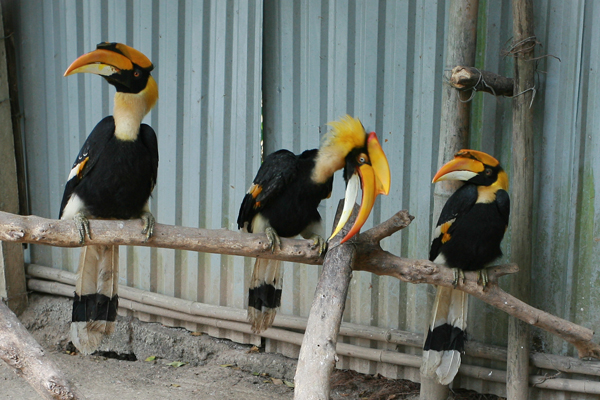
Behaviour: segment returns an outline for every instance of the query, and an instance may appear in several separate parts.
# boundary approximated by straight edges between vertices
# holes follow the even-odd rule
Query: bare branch
[[[59,370],[54,363],[12,312],[4,303],[0,300],[0,358],[15,370],[17,374],[26,380],[43,399],[75,399],[79,397]]]
[[[274,253],[271,251],[265,234],[252,234],[230,231],[226,229],[212,230],[156,224],[153,237],[147,241],[141,232],[142,226],[141,220],[104,220],[90,219],[91,238],[86,238],[86,245],[125,245],[166,248],[212,253],[276,259],[287,261],[318,265],[323,264],[323,258],[319,257],[317,248],[311,240],[282,239],[282,248]],[[74,222],[69,220],[54,220],[33,216],[20,216],[0,211],[0,240],[7,241],[49,245],[61,247],[81,247],[77,230]]]
[[[145,243],[140,221],[91,220],[92,239],[87,239],[87,244],[112,244],[170,248],[241,256],[270,258],[316,265],[323,263],[310,240],[282,239],[282,249],[270,253],[265,235],[240,233],[227,230],[209,230],[157,224],[155,228],[155,236]],[[425,283],[451,287],[454,273],[446,267],[424,260],[412,260],[399,257],[381,249],[379,241],[407,225],[412,218],[406,211],[400,211],[390,219],[352,239],[350,243],[357,249],[353,269],[367,271],[380,275],[390,275],[409,283]],[[503,291],[497,283],[500,276],[517,272],[519,268],[512,263],[488,269],[490,282],[484,291],[478,283],[475,272],[465,272],[466,279],[456,287],[466,292],[530,324],[545,330],[572,344],[578,349],[579,357],[589,357],[600,358],[600,346],[592,341],[593,331],[532,307]],[[43,244],[64,247],[79,247],[78,233],[72,221],[51,220],[33,216],[20,216],[0,211],[0,240]]]
[[[587,357],[600,358],[600,346],[592,341],[594,332],[590,329],[578,325],[535,308],[525,303],[502,290],[498,285],[498,278],[504,275],[518,272],[518,267],[514,264],[509,264],[488,268],[489,283],[485,290],[477,282],[476,272],[465,272],[465,282],[460,282],[456,288],[470,294],[491,305],[529,324],[545,330],[574,345],[577,349],[580,358]],[[377,241],[368,242],[363,240],[361,235],[355,244],[357,248],[357,258],[354,264],[354,269],[372,272],[378,275],[389,275],[409,283],[427,283],[442,286],[453,287],[454,274],[450,268],[424,260],[412,260],[398,257],[381,249]]]

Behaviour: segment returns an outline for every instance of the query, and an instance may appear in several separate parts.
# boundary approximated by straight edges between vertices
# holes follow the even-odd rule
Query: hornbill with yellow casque
[[[433,183],[445,180],[459,180],[467,182],[448,199],[443,208],[433,235],[429,258],[433,263],[442,264],[454,269],[456,285],[460,279],[464,279],[464,271],[478,271],[479,282],[485,287],[488,281],[485,267],[490,263],[502,255],[500,245],[508,225],[510,209],[510,203],[508,193],[508,176],[495,158],[483,152],[472,150],[461,150],[455,154],[454,159],[443,166],[434,176]],[[445,287],[438,287],[429,326],[424,345],[421,372],[424,376],[435,379],[440,384],[447,385],[453,380],[459,368],[466,338],[466,328],[468,305],[468,299],[465,292]]]
[[[272,251],[280,245],[279,237],[291,237],[299,235],[307,239],[312,239],[322,255],[328,244],[323,238],[323,229],[317,208],[321,200],[329,197],[332,190],[334,172],[343,168],[347,184],[344,208],[339,222],[330,239],[336,235],[345,225],[349,218],[357,197],[359,185],[362,186],[362,203],[356,220],[350,231],[341,241],[346,241],[358,232],[368,217],[378,194],[388,194],[390,185],[390,174],[388,162],[374,132],[367,134],[359,119],[346,116],[337,121],[329,123],[332,129],[325,136],[319,149],[306,150],[298,156],[287,150],[279,150],[266,157],[242,202],[237,222],[239,227],[250,233],[266,233]],[[280,303],[282,286],[282,274],[279,260],[257,258],[249,287],[248,306],[248,317],[254,332],[259,333],[271,326]]]
[[[85,244],[85,236],[90,234],[88,219],[125,219],[142,218],[144,226],[142,232],[148,240],[153,234],[154,218],[149,210],[148,201],[156,182],[158,163],[158,147],[155,131],[149,126],[140,122],[154,106],[158,98],[157,84],[150,74],[154,66],[147,57],[137,50],[120,43],[102,43],[97,45],[97,49],[78,58],[69,66],[64,75],[87,72],[102,76],[116,88],[113,116],[106,117],[98,123],[86,140],[75,161],[68,177],[61,205],[60,219],[74,219],[79,231],[81,244]],[[118,301],[118,245],[101,246],[83,246],[81,251],[72,314],[71,337],[73,343],[81,353],[90,354],[98,348],[103,335],[113,333]]]

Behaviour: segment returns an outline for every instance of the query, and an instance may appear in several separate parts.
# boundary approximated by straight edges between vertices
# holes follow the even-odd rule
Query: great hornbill
[[[455,154],[454,159],[443,166],[435,175],[432,183],[447,180],[459,180],[467,182],[448,199],[443,208],[433,235],[429,258],[433,263],[442,264],[454,269],[456,285],[460,279],[464,279],[464,271],[478,271],[479,282],[485,287],[488,281],[485,267],[503,254],[500,245],[508,225],[510,209],[508,192],[509,181],[506,173],[495,158],[483,152],[472,150],[461,150]],[[445,287],[438,287],[432,313],[432,319],[425,339],[421,371],[424,376],[436,379],[440,384],[447,385],[453,380],[459,368],[464,347],[468,305],[468,300],[465,292]]]
[[[321,200],[329,197],[332,190],[334,172],[343,168],[347,186],[344,210],[332,237],[336,235],[348,221],[358,193],[358,186],[362,185],[362,202],[355,224],[341,242],[346,241],[358,232],[368,217],[378,194],[388,194],[390,185],[390,174],[388,162],[374,132],[367,134],[359,119],[346,116],[337,121],[329,123],[332,129],[324,138],[319,149],[308,150],[297,156],[287,150],[279,150],[266,157],[242,202],[237,222],[239,227],[251,233],[266,233],[272,250],[281,245],[279,237],[291,237],[299,235],[307,239],[312,239],[322,255],[328,244],[323,238],[323,229],[317,208]],[[281,298],[282,278],[279,261],[257,258],[249,287],[248,306],[248,317],[254,332],[259,333],[272,325]]]
[[[106,117],[98,123],[86,140],[75,161],[68,177],[61,205],[60,219],[74,219],[78,227],[81,245],[85,243],[85,235],[90,235],[88,218],[107,219],[125,219],[142,218],[144,226],[142,232],[148,240],[153,235],[154,219],[149,210],[148,201],[156,182],[158,163],[158,147],[155,132],[150,126],[141,123],[142,119],[154,106],[158,98],[157,84],[150,74],[154,66],[147,57],[137,50],[120,43],[102,43],[97,45],[97,49],[76,59],[65,72],[64,76],[85,72],[100,75],[116,88],[113,116]],[[97,349],[104,334],[113,333],[118,301],[118,246],[83,246],[81,251],[72,314],[71,337],[73,343],[83,354],[90,354]]]

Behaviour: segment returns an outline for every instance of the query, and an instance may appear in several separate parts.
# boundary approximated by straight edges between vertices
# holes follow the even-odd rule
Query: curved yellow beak
[[[477,160],[470,158],[456,157],[444,165],[440,169],[433,178],[432,183],[434,183],[445,180],[458,180],[467,181],[475,176],[485,168],[483,163]]]
[[[76,59],[68,68],[63,75],[68,76],[77,73],[91,73],[99,75],[108,76],[118,73],[122,70],[133,70],[133,62],[123,55],[110,50],[98,49],[83,55]]]
[[[373,207],[377,195],[382,194],[388,195],[391,181],[389,164],[375,133],[375,131],[368,135],[367,144],[367,148],[370,160],[370,164],[364,164],[358,167],[355,173],[348,182],[347,186],[343,212],[337,226],[329,240],[336,236],[345,225],[350,217],[358,192],[358,186],[360,182],[362,189],[362,199],[360,208],[356,219],[351,229],[341,242],[343,243],[351,238],[358,233],[368,218]]]

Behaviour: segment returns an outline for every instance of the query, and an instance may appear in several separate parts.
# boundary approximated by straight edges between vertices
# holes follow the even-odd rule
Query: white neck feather
[[[345,157],[343,154],[343,150],[336,148],[332,146],[321,147],[315,161],[315,166],[311,178],[313,182],[320,184],[325,182],[330,178],[331,178],[336,171],[343,168],[345,163]]]
[[[147,102],[145,98],[139,94],[117,92],[115,93],[113,114],[115,122],[115,135],[118,139],[126,141],[132,141],[137,139],[142,120],[149,110],[147,110]]]

